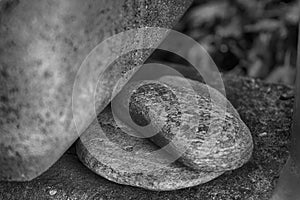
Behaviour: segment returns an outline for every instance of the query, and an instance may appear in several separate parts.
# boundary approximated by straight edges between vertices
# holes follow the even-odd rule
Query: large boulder
[[[72,102],[72,93],[77,71],[88,54],[103,40],[115,34],[131,29],[148,26],[171,28],[190,4],[191,0],[178,1],[172,0],[150,1],[126,0],[26,0],[0,0],[0,7],[0,141],[0,180],[15,180],[19,181],[30,180],[41,174],[60,158],[63,154],[79,136],[84,128],[77,132],[73,118],[74,114],[84,115],[85,98]],[[108,102],[113,84],[121,77],[123,72],[136,67],[143,63],[154,49],[131,52],[120,59],[106,72],[107,76],[102,81],[109,83],[102,94],[100,110],[104,108]],[[103,67],[102,59],[94,60],[95,67],[87,70],[89,74],[97,73],[93,70]],[[85,87],[76,89],[78,96],[85,96],[88,89]],[[92,120],[92,115],[82,120],[83,127],[87,126]],[[96,80],[83,77],[83,82],[91,83]],[[115,50],[107,48],[105,52],[109,55]],[[72,112],[72,103],[76,106],[76,113]]]

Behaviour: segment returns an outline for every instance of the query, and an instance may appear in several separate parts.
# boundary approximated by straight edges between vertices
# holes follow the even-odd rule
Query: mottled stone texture
[[[174,163],[168,162],[169,155],[165,152],[154,154],[160,149],[147,139],[133,137],[122,131],[117,125],[112,115],[110,107],[107,107],[98,117],[90,126],[82,135],[77,143],[76,148],[77,154],[79,158],[89,169],[106,178],[117,183],[145,188],[151,190],[163,191],[174,190],[193,186],[210,181],[223,173],[213,171],[209,172],[201,171],[195,171],[190,169],[178,162]],[[100,134],[101,128],[105,134]],[[151,157],[151,153],[155,156]]]
[[[232,200],[268,200],[275,185],[281,168],[284,164],[288,156],[289,136],[289,130],[291,123],[293,99],[283,101],[279,99],[281,95],[291,92],[292,88],[283,85],[269,84],[249,78],[235,77],[224,77],[226,87],[227,97],[239,113],[241,117],[250,130],[252,134],[254,142],[254,151],[251,160],[244,166],[236,170],[227,172],[216,179],[205,184],[190,188],[167,192],[155,192],[133,187],[115,184],[95,174],[81,163],[78,159],[73,148],[68,151],[63,157],[46,172],[39,177],[29,182],[24,183],[8,182],[0,182],[0,199],[62,199],[64,200],[71,199],[160,199],[164,200],[171,199],[194,199],[205,200],[210,199],[221,200],[225,199]],[[185,68],[179,67],[178,69],[185,74],[194,79],[200,78]]]
[[[131,118],[137,126],[131,123],[131,120],[121,120],[125,123],[127,123],[151,140],[156,144],[163,147],[172,141],[174,145],[170,149],[170,153],[175,152],[182,153],[180,160],[183,164],[197,170],[209,172],[222,172],[240,167],[243,164],[251,157],[252,147],[252,138],[249,130],[240,118],[237,112],[221,93],[207,85],[190,79],[186,79],[176,76],[163,76],[159,80],[151,81],[139,81],[131,83],[131,86],[123,88],[122,92],[118,95],[114,101],[119,101],[119,105],[115,104],[116,111],[121,116],[129,112]],[[151,123],[152,129],[148,130],[143,128]],[[129,111],[125,110],[127,106]]]
[[[129,29],[147,26],[156,26],[170,28],[185,11],[192,0],[178,1],[172,0],[91,0],[3,0],[0,3],[0,149],[0,180],[30,180],[43,172],[53,164],[78,137],[72,118],[72,89],[76,73],[83,60],[96,45],[104,39],[115,34]],[[122,75],[121,71],[128,71],[127,67],[133,68],[142,63],[153,50],[146,50],[139,52],[133,52],[119,59],[106,78],[112,83]],[[103,105],[109,102],[103,101]]]
[[[140,187],[160,191],[173,190],[190,187],[208,182],[227,171],[239,168],[250,159],[253,147],[251,133],[229,101],[224,98],[220,92],[200,82],[175,76],[164,76],[157,80],[137,81],[129,82],[115,98],[110,106],[104,111],[99,114],[98,119],[93,122],[81,136],[76,147],[79,158],[88,168],[100,175],[117,183]],[[209,91],[215,94],[216,102],[211,99]],[[115,116],[110,112],[111,106]],[[122,126],[117,125],[121,120]],[[129,134],[136,134],[139,138]],[[131,129],[130,132],[124,131]]]

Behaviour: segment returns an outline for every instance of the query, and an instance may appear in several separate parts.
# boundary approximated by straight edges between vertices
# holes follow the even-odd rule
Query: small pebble
[[[57,190],[50,190],[49,193],[51,196],[55,195],[57,192]]]
[[[259,136],[260,137],[262,137],[267,136],[267,132],[262,132],[264,133],[260,133]]]
[[[130,152],[133,151],[133,146],[128,146],[124,147],[125,150]]]

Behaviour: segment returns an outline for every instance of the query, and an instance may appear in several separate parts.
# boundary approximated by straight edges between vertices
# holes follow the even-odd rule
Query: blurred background
[[[294,85],[296,63],[299,16],[299,1],[295,0],[285,0],[283,1],[275,0],[211,0],[207,1],[201,0],[194,0],[193,4],[174,29],[191,37],[202,45],[208,52],[222,73],[227,73],[258,78],[273,83],[282,83],[290,85]],[[175,55],[158,50],[152,55],[152,59],[185,64],[185,61]],[[191,49],[186,55],[192,59],[197,60],[197,53]]]

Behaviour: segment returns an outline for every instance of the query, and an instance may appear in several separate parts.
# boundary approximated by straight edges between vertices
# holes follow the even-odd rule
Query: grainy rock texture
[[[30,180],[49,168],[67,149],[76,139],[78,135],[72,120],[72,93],[73,85],[79,66],[90,51],[104,39],[125,30],[147,26],[162,27],[170,28],[185,11],[192,0],[179,1],[171,0],[163,0],[155,1],[145,0],[141,1],[137,0],[63,0],[0,0],[0,7],[0,131],[0,180]],[[100,110],[104,108],[108,102],[110,89],[115,81],[122,77],[123,72],[136,67],[148,57],[152,50],[131,52],[116,61],[114,66],[107,71],[106,91],[103,97]],[[84,95],[88,88],[81,88],[79,95]],[[86,118],[83,123],[88,124],[90,119]],[[79,109],[78,114],[84,113],[84,109]],[[84,105],[84,99],[78,105]],[[83,82],[93,81],[88,79]],[[104,49],[108,52],[112,49]],[[89,73],[94,73],[93,69]]]
[[[227,97],[239,113],[242,119],[249,128],[252,134],[254,142],[254,152],[251,160],[239,169],[227,172],[216,179],[205,184],[186,189],[168,192],[157,192],[129,186],[120,185],[107,180],[94,173],[83,165],[78,159],[74,149],[70,149],[64,156],[47,171],[39,177],[29,182],[20,183],[14,182],[0,182],[0,199],[11,200],[28,199],[32,200],[49,199],[56,199],[60,200],[75,199],[91,200],[96,199],[155,199],[166,200],[172,199],[226,200],[268,200],[277,181],[280,170],[284,164],[288,156],[289,138],[293,104],[293,99],[283,101],[279,99],[281,95],[291,92],[292,88],[283,85],[269,84],[249,78],[235,77],[224,77],[225,82]],[[179,67],[181,72],[185,72],[191,78],[196,79],[200,78],[192,72],[183,67]]]
[[[141,134],[148,138],[160,147],[165,147],[170,143],[170,147],[166,150],[175,157],[180,158],[179,161],[183,164],[194,169],[209,172],[223,172],[227,170],[231,170],[239,167],[250,159],[253,147],[251,134],[246,126],[240,118],[237,112],[228,101],[221,93],[205,84],[190,79],[186,79],[176,76],[164,76],[157,80],[140,81],[129,83],[113,101],[113,109],[115,116]]]
[[[131,136],[119,129],[113,118],[110,107],[107,107],[98,117],[98,122],[96,119],[83,134],[77,143],[76,150],[80,160],[94,172],[114,182],[122,184],[136,186],[152,190],[172,190],[199,185],[215,178],[224,172],[215,172],[193,171],[179,163],[166,164],[163,159],[167,160],[167,156],[157,155],[158,156],[150,159],[148,155],[160,149],[151,142],[143,138],[138,138]],[[100,131],[100,129],[104,130],[102,135]]]

